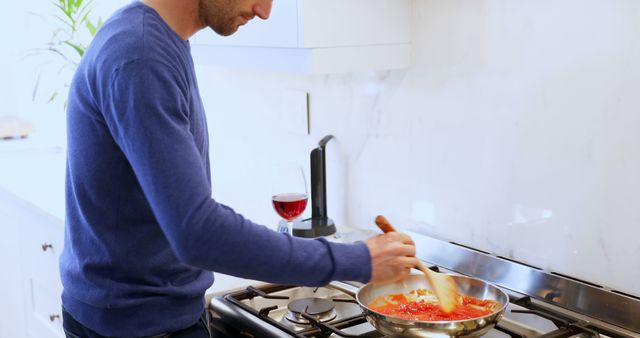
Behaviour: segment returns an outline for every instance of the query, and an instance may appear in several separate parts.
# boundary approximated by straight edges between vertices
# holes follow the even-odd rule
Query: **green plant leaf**
[[[68,26],[72,31],[75,31],[75,27],[70,23],[64,19],[57,15],[54,15],[55,19],[56,18],[64,24]]]
[[[59,9],[63,12],[66,12],[65,7],[63,5],[59,4],[53,3],[54,6]]]
[[[64,41],[64,45],[65,44],[71,47],[76,50],[76,51],[80,56],[81,58],[84,54],[85,50],[86,49],[78,44],[73,43],[69,41]]]
[[[69,11],[67,7],[58,7],[64,15],[67,19],[68,17],[68,21],[67,21],[72,28],[72,30],[76,23],[76,21],[73,17],[73,12]]]
[[[65,1],[57,0],[58,1],[52,0],[51,3],[56,7],[64,11],[66,11],[66,6],[64,2]]]
[[[59,28],[55,30],[52,34],[52,35],[48,44],[51,45],[56,45],[54,44],[60,45],[60,41],[68,40],[72,38],[73,34],[72,31],[63,27],[64,28]],[[66,39],[60,36],[62,34],[66,34]]]
[[[77,16],[78,18],[82,18],[81,20],[81,24],[87,18],[89,14],[92,10],[92,8],[90,7],[93,1],[92,0],[88,0],[77,12]]]
[[[39,87],[41,78],[41,74],[38,74],[35,85],[34,86],[32,93],[32,101],[36,101],[34,100],[36,99]]]
[[[90,21],[87,21],[86,24],[86,28],[87,28],[89,32],[92,37],[95,36],[95,35],[97,31],[97,27],[93,25]]]
[[[55,100],[59,93],[57,92],[59,91],[54,91],[48,101],[48,103],[52,103]]]
[[[85,2],[84,5],[84,6],[88,7],[92,7],[94,0],[89,0]]]
[[[73,0],[65,0],[66,2],[66,10],[69,14],[73,13],[73,4],[74,4]]]
[[[66,0],[65,0],[60,3],[64,12],[67,13],[71,13],[71,10],[69,2]]]
[[[50,47],[46,49],[48,50],[47,51],[51,52],[58,55],[64,59],[66,62],[68,59],[63,52],[54,47]]]
[[[86,22],[88,21],[88,17],[90,14],[92,10],[90,8],[84,15],[80,21],[81,24]]]

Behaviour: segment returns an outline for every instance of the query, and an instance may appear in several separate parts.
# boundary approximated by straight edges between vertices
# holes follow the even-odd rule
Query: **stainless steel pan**
[[[379,332],[392,337],[480,337],[492,328],[501,318],[508,304],[508,297],[505,292],[493,285],[479,279],[463,276],[452,276],[458,285],[461,294],[481,299],[487,299],[499,302],[500,306],[492,313],[483,317],[465,320],[445,321],[413,321],[385,315],[372,310],[368,306],[376,297],[392,294],[398,294],[420,288],[431,289],[423,274],[418,275],[411,275],[402,282],[378,285],[368,284],[360,288],[356,294],[356,298],[366,318]]]

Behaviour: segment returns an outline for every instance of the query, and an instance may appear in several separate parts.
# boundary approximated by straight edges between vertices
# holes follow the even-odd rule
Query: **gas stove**
[[[503,289],[509,296],[510,302],[501,321],[483,337],[495,338],[572,337],[601,337],[621,338],[640,337],[640,298],[604,288],[590,283],[555,274],[548,273],[540,269],[471,248],[411,233],[418,250],[417,256],[425,261],[436,271],[472,276],[489,282]],[[354,298],[356,292],[362,284],[353,282],[333,282],[326,286],[317,288],[268,284],[257,284],[246,288],[208,297],[208,305],[212,318],[212,328],[214,332],[230,337],[386,337],[374,329],[366,320]]]

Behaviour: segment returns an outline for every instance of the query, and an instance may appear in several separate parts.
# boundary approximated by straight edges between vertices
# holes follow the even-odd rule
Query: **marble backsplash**
[[[413,66],[407,70],[322,76],[306,76],[229,70],[197,65],[201,90],[209,116],[214,197],[257,222],[274,226],[278,219],[270,204],[270,167],[290,161],[308,167],[308,153],[325,133],[337,136],[327,148],[329,214],[342,225],[371,228],[374,215],[382,213],[400,227],[464,244],[640,296],[640,212],[637,203],[640,192],[640,152],[636,149],[640,141],[640,97],[635,92],[640,84],[640,25],[636,19],[640,13],[640,3],[633,1],[442,1],[419,0],[414,2]],[[307,91],[311,96],[311,135],[290,128],[283,116],[283,93],[291,89]]]

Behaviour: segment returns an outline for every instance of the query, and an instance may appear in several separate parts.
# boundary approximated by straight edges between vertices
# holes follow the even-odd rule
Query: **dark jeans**
[[[160,334],[155,336],[147,337],[148,338],[211,338],[211,334],[208,326],[209,320],[207,311],[205,310],[197,323],[187,328],[178,331]],[[68,313],[63,308],[63,326],[67,338],[107,338],[85,327],[77,321]]]

